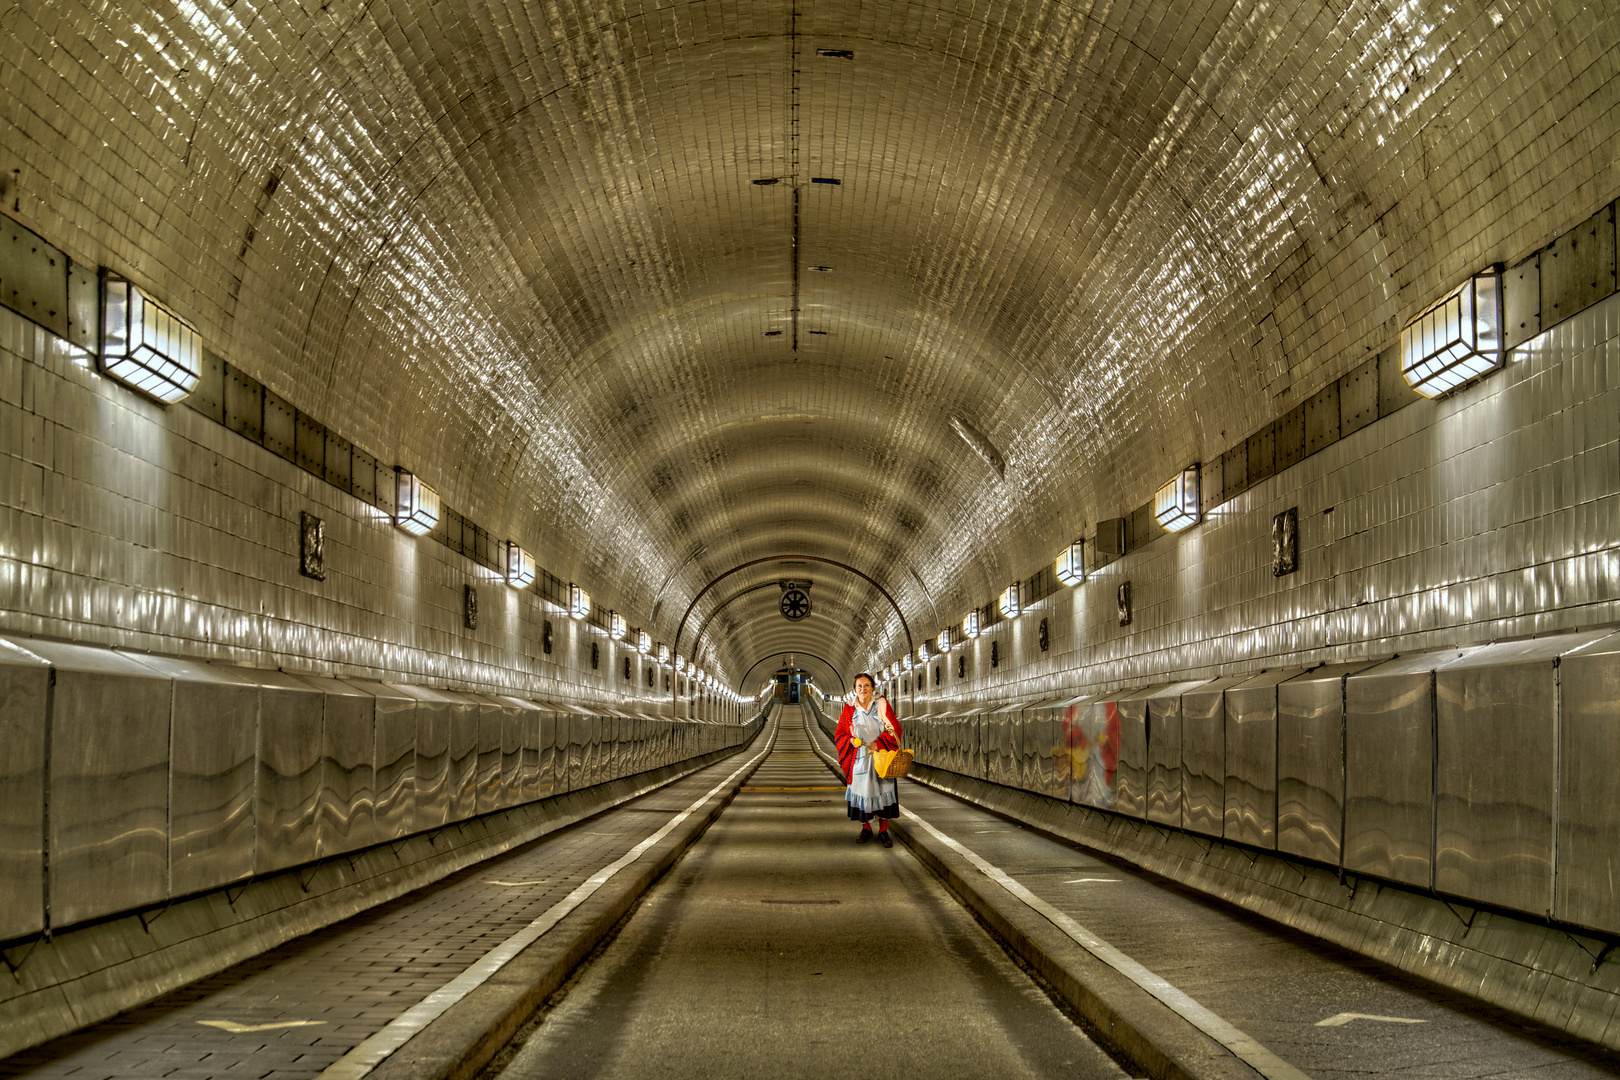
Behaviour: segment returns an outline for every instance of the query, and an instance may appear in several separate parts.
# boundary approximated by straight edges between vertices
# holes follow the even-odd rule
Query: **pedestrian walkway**
[[[769,742],[771,726],[754,746],[619,807],[201,981],[133,1011],[0,1062],[0,1076],[99,1078],[216,1078],[240,1075],[290,1080],[317,1077],[340,1058],[466,970],[679,815]],[[559,926],[559,940],[567,937],[572,924]]]
[[[902,819],[896,825],[904,840],[936,859],[952,859],[965,884],[993,908],[1030,915],[1030,906],[947,846],[950,841],[1031,894],[1034,899],[1175,988],[1286,1063],[1272,1075],[1302,1073],[1317,1080],[1371,1076],[1526,1077],[1589,1080],[1620,1075],[1620,1056],[1546,1029],[1528,1027],[1515,1017],[1284,927],[1130,866],[1078,848],[909,779],[901,784]],[[819,729],[812,729],[821,753],[830,758],[832,743]]]

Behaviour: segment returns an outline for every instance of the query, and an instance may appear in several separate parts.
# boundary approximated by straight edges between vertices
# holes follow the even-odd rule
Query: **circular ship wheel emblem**
[[[798,621],[803,619],[811,613],[811,603],[807,593],[800,589],[794,588],[786,591],[782,594],[779,605],[779,610],[784,617],[791,621]]]

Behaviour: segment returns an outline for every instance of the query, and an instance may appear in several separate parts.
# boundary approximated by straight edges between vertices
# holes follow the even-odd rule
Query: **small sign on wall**
[[[478,600],[476,588],[467,584],[464,588],[464,626],[468,629],[476,629],[478,624]]]
[[[324,581],[326,577],[324,565],[324,520],[301,510],[300,517],[300,573],[313,579]]]
[[[1286,510],[1274,516],[1272,526],[1273,552],[1273,575],[1279,577],[1295,572],[1298,568],[1298,536],[1297,507]]]
[[[1118,586],[1117,597],[1118,620],[1120,626],[1129,626],[1132,620],[1132,612],[1131,585],[1130,581],[1124,581]]]

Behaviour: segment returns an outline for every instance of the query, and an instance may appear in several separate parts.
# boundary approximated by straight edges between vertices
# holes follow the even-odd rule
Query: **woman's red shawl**
[[[852,725],[856,707],[852,704],[845,704],[835,731],[835,742],[846,785],[851,782],[857,748],[852,745]],[[875,749],[893,750],[900,749],[902,730],[887,698],[878,697],[882,710],[881,714],[893,727],[893,733],[885,730],[875,742]]]

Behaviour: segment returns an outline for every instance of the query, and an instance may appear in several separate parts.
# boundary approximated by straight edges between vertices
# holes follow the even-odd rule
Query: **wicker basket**
[[[898,750],[876,750],[873,754],[873,762],[876,775],[882,779],[898,779],[908,775],[913,757],[913,751],[906,749]]]

